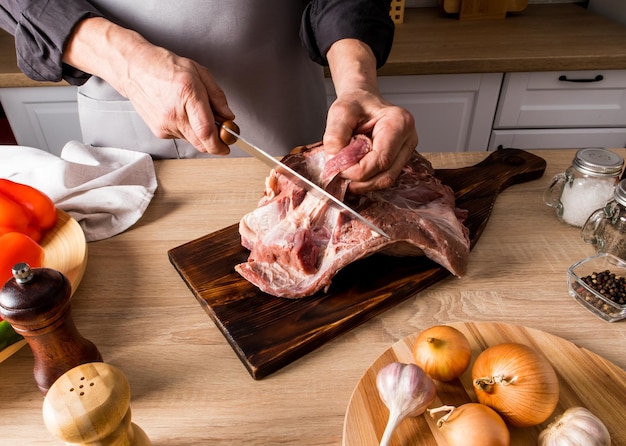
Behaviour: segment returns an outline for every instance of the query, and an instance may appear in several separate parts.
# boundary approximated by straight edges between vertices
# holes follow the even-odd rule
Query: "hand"
[[[371,190],[388,188],[392,185],[411,156],[417,145],[418,140],[413,117],[406,109],[392,105],[376,94],[359,89],[341,94],[329,109],[324,140],[325,150],[329,153],[336,153],[347,144],[354,133],[371,134],[373,145],[372,151],[365,155],[358,164],[342,172],[343,176],[352,180],[348,188],[355,193],[364,193]]]
[[[382,98],[378,89],[376,74],[376,60],[369,46],[355,39],[343,39],[334,43],[327,53],[327,57],[337,97],[329,109],[324,140],[325,151],[333,155],[347,145],[354,133],[370,134],[373,142],[372,151],[365,155],[358,164],[344,171],[342,175],[352,180],[348,188],[355,193],[364,193],[371,190],[387,188],[394,183],[417,145],[418,140],[413,117],[407,110],[393,105]]]
[[[119,26],[103,18],[95,17],[80,21],[69,38],[63,56],[64,62],[81,70],[100,77],[108,82],[121,94],[129,99],[138,113],[158,138],[182,138],[194,145],[199,151],[215,154],[227,154],[231,151],[219,138],[215,120],[231,120],[235,117],[229,107],[224,93],[216,83],[208,69],[187,58],[181,57],[163,48],[153,45],[136,32]]]
[[[165,49],[147,44],[142,51],[137,52],[129,64],[128,74],[121,89],[154,134],[160,138],[180,138],[186,140],[202,152],[225,155],[230,152],[228,146],[221,141],[215,123],[217,117],[220,121],[233,120],[235,116],[228,107],[225,95],[208,70],[192,60],[181,57]]]

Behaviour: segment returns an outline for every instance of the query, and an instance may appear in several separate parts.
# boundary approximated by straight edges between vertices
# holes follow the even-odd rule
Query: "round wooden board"
[[[626,372],[603,358],[566,340],[539,330],[506,324],[482,322],[448,324],[465,333],[472,347],[472,361],[466,372],[458,379],[449,383],[437,382],[437,398],[430,407],[438,407],[444,404],[458,406],[466,402],[476,401],[472,386],[470,372],[476,355],[489,346],[505,342],[515,342],[525,344],[544,354],[553,366],[558,375],[560,386],[559,403],[552,416],[541,425],[527,428],[511,428],[511,446],[536,444],[538,433],[545,428],[554,417],[570,407],[585,406],[603,421],[609,430],[613,445],[626,445],[626,397]],[[389,412],[379,397],[375,382],[378,371],[390,362],[397,361],[405,363],[413,362],[412,348],[418,332],[396,343],[380,356],[367,370],[355,388],[349,402],[344,421],[343,446],[374,446],[379,445]],[[422,446],[446,445],[436,426],[436,421],[427,412],[417,417],[405,419],[396,430],[391,444],[396,446],[418,444]]]
[[[86,268],[87,260],[87,245],[84,233],[77,221],[64,211],[57,209],[57,221],[55,226],[49,231],[46,234],[41,242],[45,252],[44,259],[44,266],[61,272],[67,277],[71,284],[72,288],[72,293],[76,290],[82,278]],[[27,343],[23,339],[0,351],[0,362],[11,356]]]
[[[51,230],[47,232],[41,243],[45,251],[44,266],[62,272],[68,279],[72,286],[72,293],[76,290],[82,278],[86,268],[87,260],[87,245],[84,233],[77,221],[64,211],[57,210],[57,223]]]

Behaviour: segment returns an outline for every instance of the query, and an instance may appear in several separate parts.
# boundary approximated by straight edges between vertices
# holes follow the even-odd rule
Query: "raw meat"
[[[387,239],[372,231],[365,225],[337,208],[313,196],[275,170],[267,177],[264,195],[255,210],[243,217],[239,226],[242,245],[251,251],[247,261],[234,267],[243,277],[266,293],[287,298],[302,298],[328,288],[334,275],[346,265],[377,252],[399,256],[412,256],[425,255],[460,277],[465,273],[469,252],[469,237],[467,228],[463,224],[467,212],[455,208],[454,192],[433,176],[434,171],[430,162],[416,151],[392,188],[357,196],[346,191],[348,182],[337,174],[360,160],[371,148],[371,139],[359,134],[336,156],[327,160],[321,144],[307,147],[301,153],[285,156],[283,162],[343,200],[369,220],[391,236]]]

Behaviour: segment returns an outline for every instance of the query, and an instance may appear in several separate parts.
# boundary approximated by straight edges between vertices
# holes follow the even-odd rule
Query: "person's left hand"
[[[323,141],[327,153],[334,154],[347,145],[353,134],[361,133],[370,135],[373,142],[373,150],[364,156],[359,163],[342,172],[343,176],[351,180],[349,187],[350,191],[356,193],[364,193],[372,190],[390,187],[395,181],[416,148],[418,139],[413,116],[405,109],[394,105],[383,99],[378,93],[358,88],[343,91],[329,108],[326,129]]]

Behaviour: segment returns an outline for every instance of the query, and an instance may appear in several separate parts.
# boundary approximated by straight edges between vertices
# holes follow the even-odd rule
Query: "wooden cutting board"
[[[438,398],[428,407],[438,407],[445,404],[456,406],[476,400],[472,389],[471,372],[472,365],[478,353],[489,346],[505,342],[514,342],[527,345],[542,353],[552,365],[559,379],[559,401],[552,417],[538,426],[523,428],[511,428],[511,446],[523,446],[537,444],[538,435],[556,415],[571,407],[583,406],[599,417],[609,430],[613,445],[626,445],[626,399],[626,372],[603,358],[568,341],[540,330],[500,323],[478,322],[450,323],[466,335],[472,348],[472,363],[460,378],[449,383],[436,382]],[[388,414],[388,410],[379,398],[375,383],[378,370],[393,361],[412,363],[412,347],[418,332],[393,345],[370,366],[354,389],[344,418],[343,446],[377,446],[384,430]],[[424,446],[446,445],[436,426],[436,421],[426,413],[418,417],[406,419],[396,430],[392,445],[418,444]]]
[[[328,292],[297,300],[274,297],[263,293],[234,271],[234,266],[247,260],[249,252],[241,246],[238,225],[233,225],[171,249],[168,253],[171,262],[203,308],[221,331],[253,378],[260,379],[287,365],[327,342],[390,308],[449,275],[446,269],[423,257],[397,258],[376,254],[348,266],[336,275]],[[546,167],[545,160],[528,152],[516,149],[503,149],[492,153],[484,160],[476,165],[458,169],[439,169],[435,175],[455,191],[457,206],[470,212],[465,224],[470,232],[471,247],[475,245],[487,223],[497,196],[506,187],[541,177]]]

